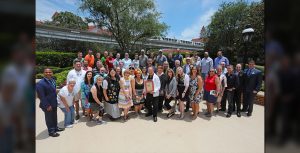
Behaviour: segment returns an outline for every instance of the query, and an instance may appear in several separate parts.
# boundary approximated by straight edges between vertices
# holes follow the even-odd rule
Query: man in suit
[[[261,71],[256,69],[255,66],[255,62],[252,60],[251,59],[248,63],[248,69],[245,69],[244,74],[244,88],[243,107],[242,111],[245,112],[247,112],[247,116],[251,116],[253,111],[253,104],[254,98],[259,91],[261,87],[262,81],[262,75]]]
[[[53,74],[52,70],[50,68],[46,68],[45,70],[44,68],[44,78],[43,78],[36,84],[37,95],[40,100],[40,104],[39,106],[43,111],[45,115],[46,125],[47,125],[48,131],[49,136],[56,137],[60,136],[59,135],[57,132],[63,131],[65,129],[57,127],[57,102],[56,85],[55,80],[52,78]]]
[[[237,64],[236,67],[235,75],[236,74],[238,76],[239,80],[239,84],[235,91],[233,100],[234,100],[233,106],[233,110],[234,112],[236,108],[237,114],[238,115],[236,116],[241,117],[241,113],[240,115],[241,109],[241,97],[243,89],[244,81],[243,82],[244,78],[244,72],[243,72],[241,64]]]

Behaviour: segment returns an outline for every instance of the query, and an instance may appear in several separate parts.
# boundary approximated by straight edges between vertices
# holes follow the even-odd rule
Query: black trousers
[[[225,111],[226,111],[226,107],[227,95],[227,90],[224,90],[224,91],[221,101],[221,109]]]
[[[242,91],[240,90],[235,90],[234,92],[233,105],[234,108],[233,109],[236,110],[234,109],[235,107],[237,112],[239,112],[241,111],[241,97]]]
[[[255,94],[251,91],[245,91],[243,94],[244,98],[243,96],[243,109],[247,111],[249,112],[247,113],[252,113],[253,111],[253,106],[254,98],[256,94]]]
[[[190,98],[188,98],[187,97],[186,106],[185,110],[188,111],[190,107]]]
[[[230,115],[233,111],[234,103],[233,97],[234,99],[234,91],[227,91],[227,95],[228,105],[229,105],[228,108],[228,112]]]
[[[154,116],[152,117],[157,117],[158,107],[158,105],[159,97],[153,97],[153,95],[151,94],[147,94],[145,102],[146,107],[148,111],[148,114],[152,114]]]
[[[173,97],[168,98],[170,99],[165,98],[165,101],[164,106],[165,106],[167,110],[169,110],[173,107],[170,105],[170,103],[173,99]]]
[[[164,98],[166,97],[163,96],[159,96],[158,107],[158,111],[162,111]]]
[[[57,126],[57,107],[55,108],[52,107],[52,111],[48,111],[46,110],[44,111],[46,124],[47,125],[48,133],[51,134],[49,133],[53,133],[57,132],[58,127]]]

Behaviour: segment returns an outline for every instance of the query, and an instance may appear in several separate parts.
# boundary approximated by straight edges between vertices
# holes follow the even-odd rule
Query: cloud
[[[36,3],[36,20],[40,20],[44,21],[47,20],[51,20],[51,18],[54,13],[54,12],[63,10],[64,9],[54,3],[50,1],[46,0],[37,0]]]
[[[180,39],[186,40],[190,41],[191,39],[199,37],[199,33],[202,27],[202,26],[206,26],[210,23],[211,19],[211,17],[216,11],[216,9],[212,9],[212,8],[210,9],[198,17],[196,21],[190,26],[186,28],[181,32]]]

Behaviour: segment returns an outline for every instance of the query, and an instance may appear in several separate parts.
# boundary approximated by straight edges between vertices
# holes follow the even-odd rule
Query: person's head
[[[190,68],[191,71],[190,76],[195,75],[196,77],[199,73],[198,72],[197,66],[195,65],[191,65]]]
[[[173,70],[169,68],[168,70],[167,68],[167,74],[169,78],[173,78],[174,76],[174,71]]]
[[[106,73],[106,69],[103,67],[101,67],[100,70],[100,74],[102,74]]]
[[[53,72],[51,68],[45,68],[44,71],[44,77],[48,79],[51,79],[53,76]]]
[[[221,74],[223,69],[222,70],[222,66],[220,65],[218,65],[216,69],[217,70],[217,74]]]
[[[120,59],[120,53],[117,53],[116,56],[117,59]]]
[[[96,83],[99,85],[101,85],[103,81],[103,77],[101,75],[97,75],[96,78]]]
[[[136,68],[134,72],[135,78],[143,79],[142,78],[142,71],[138,68],[137,69]]]
[[[255,67],[255,61],[254,60],[250,60],[248,63],[248,67],[251,69]]]
[[[242,65],[241,64],[237,64],[236,67],[236,71],[240,72],[242,68]]]
[[[125,78],[129,78],[130,74],[130,70],[129,69],[125,69],[127,70],[124,70],[123,75]]]
[[[172,58],[172,53],[169,53],[168,56],[168,58]]]
[[[149,75],[153,75],[154,73],[154,71],[152,67],[149,67],[148,70]]]
[[[112,68],[109,72],[108,76],[111,78],[112,78],[116,77],[116,73],[115,69]]]
[[[103,67],[103,65],[101,61],[99,59],[96,63],[96,67],[100,70],[101,67]]]
[[[162,49],[161,51],[160,49],[158,54],[161,56],[162,54]]]
[[[191,58],[189,57],[186,58],[186,63],[189,64],[191,63]]]
[[[148,66],[151,66],[153,61],[152,62],[152,58],[148,58],[147,62]]]
[[[113,58],[113,53],[111,51],[109,54],[109,57]]]
[[[85,67],[89,66],[88,65],[88,61],[84,60],[83,65]]]
[[[83,55],[81,51],[79,51],[77,55],[79,59],[81,59]]]
[[[179,67],[180,65],[180,61],[179,60],[175,60],[175,67]]]
[[[119,64],[120,68],[122,69],[124,65],[123,61],[120,61]]]
[[[120,67],[116,67],[116,73],[120,75],[121,73],[121,68]]]
[[[125,53],[125,58],[128,59],[129,58],[129,54],[127,53]]]
[[[82,64],[81,63],[79,60],[75,59],[73,62],[74,68],[76,71],[80,71],[81,69]]]
[[[158,66],[157,69],[157,73],[159,74],[163,72],[163,66]]]
[[[228,65],[227,68],[228,73],[231,74],[233,73],[233,65]]]
[[[93,52],[90,48],[88,51],[89,56],[90,55],[94,54],[93,53]]]
[[[222,57],[222,51],[220,49],[217,53],[218,58],[219,57]]]
[[[216,73],[215,69],[211,68],[209,71],[209,76],[214,76]]]
[[[129,69],[131,75],[134,75],[135,69],[133,66],[130,66]]]
[[[145,50],[143,48],[141,51],[141,55],[144,55],[145,54]]]
[[[101,55],[101,53],[99,52],[96,53],[96,58],[99,59],[100,59]]]
[[[221,62],[220,65],[222,66],[222,70],[223,69],[226,67],[225,62]]]
[[[76,83],[76,79],[74,78],[70,78],[67,83],[68,88],[72,90],[70,91],[73,91],[73,89]]]
[[[177,72],[176,76],[179,77],[177,76],[182,76],[183,75],[183,71],[182,67],[178,67],[176,70],[176,74]]]
[[[163,67],[165,70],[169,68],[169,64],[166,60],[163,64]]]
[[[135,53],[135,60],[138,60],[139,58],[138,53]]]
[[[154,58],[155,54],[154,56],[154,52],[151,52],[150,55],[151,58]]]
[[[91,85],[92,84],[93,84],[94,79],[93,81],[92,77],[93,79],[93,75],[92,71],[87,71],[85,75],[84,80],[85,84],[88,84],[89,81]]]
[[[142,73],[145,74],[147,73],[147,68],[145,67],[142,68]]]
[[[181,49],[177,48],[177,54],[180,54],[180,50]]]
[[[206,59],[209,55],[208,52],[204,52],[204,56]]]
[[[107,57],[108,55],[108,51],[104,51],[104,57]]]

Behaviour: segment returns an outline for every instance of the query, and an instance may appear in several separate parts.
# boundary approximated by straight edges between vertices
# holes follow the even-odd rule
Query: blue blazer
[[[36,88],[37,93],[39,100],[40,98],[40,103],[39,107],[44,111],[46,111],[47,107],[51,106],[53,110],[54,109],[57,107],[57,99],[56,88],[48,81],[44,78],[37,83]]]
[[[245,69],[244,72],[244,90],[247,92],[252,92],[254,90],[258,92],[260,90],[262,82],[262,75],[261,71],[254,68],[253,69],[250,75],[247,74],[249,69]]]

